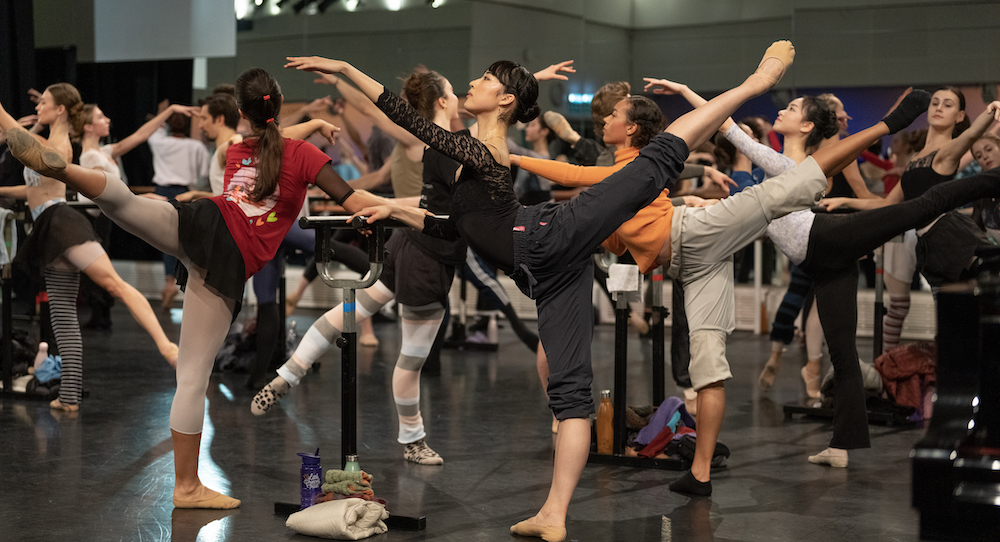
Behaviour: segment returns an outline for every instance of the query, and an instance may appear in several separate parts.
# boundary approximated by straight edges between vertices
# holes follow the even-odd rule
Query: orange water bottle
[[[596,425],[597,451],[600,454],[605,454],[609,455],[613,453],[614,430],[613,426],[614,410],[610,397],[611,393],[609,389],[601,391],[601,399],[597,410]]]

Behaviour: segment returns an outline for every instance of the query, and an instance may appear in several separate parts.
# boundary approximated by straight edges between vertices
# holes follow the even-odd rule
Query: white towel
[[[390,516],[383,505],[357,498],[350,498],[319,503],[291,515],[286,522],[286,526],[301,534],[331,539],[348,540],[358,540],[387,532],[388,529],[383,520]]]

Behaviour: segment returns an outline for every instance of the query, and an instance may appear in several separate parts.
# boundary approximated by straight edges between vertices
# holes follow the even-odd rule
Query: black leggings
[[[855,339],[857,328],[857,302],[858,260],[897,235],[926,223],[945,212],[978,199],[1000,195],[1000,169],[994,169],[975,176],[936,185],[920,197],[892,206],[849,214],[817,214],[810,233],[806,259],[800,267],[814,279],[817,306],[835,370],[836,406],[831,447],[847,449],[870,447],[864,393]]]

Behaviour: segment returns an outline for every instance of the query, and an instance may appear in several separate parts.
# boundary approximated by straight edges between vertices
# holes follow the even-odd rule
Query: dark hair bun
[[[526,111],[522,112],[516,120],[523,123],[527,123],[535,119],[540,115],[541,111],[540,107],[536,102]]]
[[[839,133],[839,124],[836,115],[833,111],[828,111],[828,121],[824,124],[823,129],[821,134],[823,139],[831,138]]]

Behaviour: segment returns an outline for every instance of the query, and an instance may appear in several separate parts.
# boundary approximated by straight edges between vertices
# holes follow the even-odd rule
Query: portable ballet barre
[[[627,344],[629,309],[626,292],[615,292],[615,357],[613,405],[613,447],[610,455],[591,452],[587,463],[670,470],[685,470],[689,465],[684,460],[635,457],[625,456],[626,426],[628,349]],[[653,306],[651,329],[653,343],[652,352],[652,391],[654,405],[660,405],[665,398],[665,353],[664,320],[668,311],[663,305],[663,267],[657,267],[653,272],[651,301]],[[611,263],[602,257],[595,257],[597,265],[607,273]]]
[[[342,289],[344,316],[342,334],[335,342],[342,352],[341,360],[342,378],[341,387],[342,409],[342,447],[341,468],[345,468],[348,455],[357,455],[357,335],[355,317],[356,290],[369,287],[378,280],[382,272],[385,255],[386,230],[408,226],[394,219],[387,219],[368,224],[365,217],[358,217],[348,220],[349,214],[317,217],[303,217],[298,221],[301,228],[315,230],[315,259],[319,275],[328,286]],[[352,228],[368,234],[369,272],[361,279],[348,279],[336,278],[332,271],[332,244],[334,230]],[[413,517],[390,515],[385,522],[388,527],[403,530],[424,530],[426,526],[426,516]],[[298,511],[300,505],[288,503],[275,503],[275,515],[287,515]],[[435,218],[448,219],[446,215]]]

